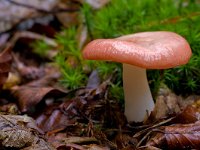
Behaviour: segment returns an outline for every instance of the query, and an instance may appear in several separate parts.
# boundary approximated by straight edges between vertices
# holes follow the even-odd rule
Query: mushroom
[[[187,63],[192,54],[190,47],[187,41],[181,36],[175,33],[166,31],[156,31],[152,32],[144,32],[127,35],[123,36],[113,39],[97,39],[89,43],[83,50],[83,56],[85,59],[96,60],[102,60],[113,61],[123,63],[123,85],[125,97],[125,114],[128,121],[143,121],[148,114],[153,110],[154,106],[154,102],[151,94],[146,75],[146,69],[165,69],[174,67],[185,64]]]

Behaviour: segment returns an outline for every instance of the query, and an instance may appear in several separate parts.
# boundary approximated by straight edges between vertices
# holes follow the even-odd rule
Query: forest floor
[[[1,87],[0,96],[0,149],[5,150],[111,150],[156,149],[199,149],[200,145],[200,96],[195,95],[191,95],[185,98],[175,94],[167,88],[161,88],[156,99],[155,110],[142,122],[138,123],[132,122],[128,122],[124,114],[123,106],[119,102],[109,98],[108,94],[111,82],[115,78],[114,73],[105,80],[100,82],[98,72],[95,70],[91,71],[86,85],[73,89],[67,89],[62,86],[59,81],[62,75],[58,66],[54,63],[52,58],[57,54],[57,49],[49,49],[48,54],[44,57],[35,53],[31,44],[38,40],[44,40],[48,45],[59,46],[54,39],[56,35],[63,28],[80,24],[77,13],[81,5],[81,1],[71,0],[69,4],[51,0],[44,1],[36,0],[31,2],[24,0],[18,1],[6,0],[0,2],[0,17],[4,18],[0,23],[0,83]],[[100,1],[87,1],[95,10],[105,6],[109,1],[104,0]],[[82,45],[88,41],[83,27],[79,39],[79,44]]]

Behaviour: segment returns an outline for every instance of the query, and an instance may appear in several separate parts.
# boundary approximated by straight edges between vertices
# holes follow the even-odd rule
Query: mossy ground
[[[129,0],[113,0],[106,6],[99,10],[93,10],[87,5],[83,5],[80,15],[84,17],[84,22],[87,27],[89,34],[89,38],[90,40],[98,38],[114,38],[122,35],[146,31],[153,31],[162,30],[175,32],[181,35],[187,39],[191,46],[193,53],[192,57],[188,64],[174,68],[165,70],[148,70],[148,77],[153,95],[155,95],[161,83],[165,84],[175,92],[179,94],[187,95],[192,94],[200,94],[200,20],[200,2],[196,0],[141,0],[137,1]],[[118,68],[117,75],[117,79],[114,83],[111,89],[111,92],[116,92],[115,95],[121,95],[114,98],[119,99],[123,99],[121,72],[121,64],[91,61],[87,62],[81,58],[81,50],[77,45],[76,36],[78,31],[77,27],[73,27],[64,30],[63,32],[57,35],[56,40],[61,46],[59,54],[56,56],[55,61],[61,68],[63,75],[62,83],[68,88],[76,88],[86,84],[87,80],[88,72],[84,70],[85,66],[89,66],[89,70],[98,69],[103,79],[104,79],[116,68]],[[39,48],[41,44],[42,46],[41,50],[46,47],[40,43]]]

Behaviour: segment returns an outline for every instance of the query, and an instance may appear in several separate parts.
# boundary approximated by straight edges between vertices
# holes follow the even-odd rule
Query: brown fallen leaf
[[[62,112],[63,111],[59,109],[58,106],[50,106],[45,109],[47,110],[44,110],[42,114],[41,114],[36,117],[36,122],[37,124],[44,132],[48,132],[48,135],[54,134],[63,130],[71,125],[72,125],[76,122],[75,121],[73,118],[69,118],[72,116],[69,116]]]
[[[166,139],[169,149],[199,149],[200,147],[200,121],[199,121],[192,124],[182,124],[171,126],[167,126],[165,129],[165,135]]]
[[[168,126],[164,127],[164,130],[160,130],[147,144],[147,146],[151,146],[162,147],[163,145],[167,146],[168,149],[199,149],[200,145],[200,121],[197,121],[197,122],[190,124],[177,124],[170,126]]]
[[[111,149],[107,147],[103,147],[95,144],[85,145],[81,145],[70,143],[72,144],[68,144],[64,145],[58,147],[57,150],[65,150],[65,149],[69,150],[67,149],[72,150],[70,149],[75,150],[109,150]]]
[[[40,145],[40,147],[46,147],[46,149],[53,150],[55,149],[42,138],[39,136],[41,136],[40,132],[42,132],[36,125],[33,119],[29,117],[25,116],[11,115],[0,115],[0,149],[8,148],[9,147],[14,149],[15,148],[33,147],[36,145]]]
[[[0,23],[1,25],[0,32],[4,32],[4,31],[8,30],[14,26],[22,20],[28,19],[28,18],[32,17],[36,17],[41,15],[34,7],[42,10],[46,11],[50,10],[56,6],[57,2],[56,0],[44,0],[46,1],[37,0],[31,1],[33,0],[2,0],[4,1],[0,1],[0,19],[1,17]],[[33,8],[23,6],[25,5],[28,5],[33,7]]]
[[[61,97],[65,95],[67,93],[63,91],[52,87],[39,87],[29,86],[23,85],[25,86],[16,86],[11,89],[12,90],[12,94],[17,98],[18,102],[19,108],[21,111],[22,112],[26,112],[30,110],[30,109],[35,107],[39,102],[45,98],[51,97],[55,98],[56,97]]]
[[[174,118],[173,123],[180,123],[184,124],[193,123],[200,120],[200,107],[196,107],[195,105],[188,105],[181,113],[177,114],[178,115]]]
[[[79,12],[77,11],[71,12],[73,11],[69,12],[57,13],[56,16],[62,25],[66,27],[69,27],[73,25],[77,25],[79,22]],[[63,0],[59,2],[58,7],[58,8],[63,9],[79,10],[81,5],[80,6],[80,2],[77,0]]]
[[[179,103],[181,101],[181,97],[180,97],[176,95],[170,90],[166,87],[162,87],[164,88],[161,88],[158,95],[156,99],[156,102],[155,107],[150,116],[148,120],[151,122],[153,122],[153,121],[165,118],[171,115],[177,114],[181,112],[181,109]]]

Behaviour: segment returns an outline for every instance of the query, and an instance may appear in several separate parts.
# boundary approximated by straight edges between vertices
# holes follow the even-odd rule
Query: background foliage
[[[190,44],[193,52],[193,55],[188,64],[171,69],[161,70],[148,70],[148,78],[154,97],[161,83],[164,83],[176,93],[186,95],[195,93],[196,94],[200,94],[200,30],[200,2],[196,0],[141,0],[137,1],[129,0],[112,0],[109,4],[100,10],[92,10],[89,5],[85,4],[80,12],[81,19],[85,21],[82,22],[87,26],[88,33],[90,40],[98,38],[114,38],[122,35],[146,31],[150,31],[163,30],[176,32],[186,38]],[[60,44],[59,52],[55,59],[56,63],[60,66],[63,74],[62,82],[65,87],[73,89],[85,85],[89,74],[92,70],[97,68],[100,73],[103,80],[106,79],[117,67],[117,77],[112,86],[110,91],[115,94],[114,98],[121,100],[123,99],[122,83],[121,76],[121,64],[103,62],[87,61],[83,60],[81,56],[81,49],[78,45],[76,36],[78,32],[78,27],[71,28],[65,29],[57,35],[56,40]],[[46,48],[43,44],[39,43],[38,47]]]

